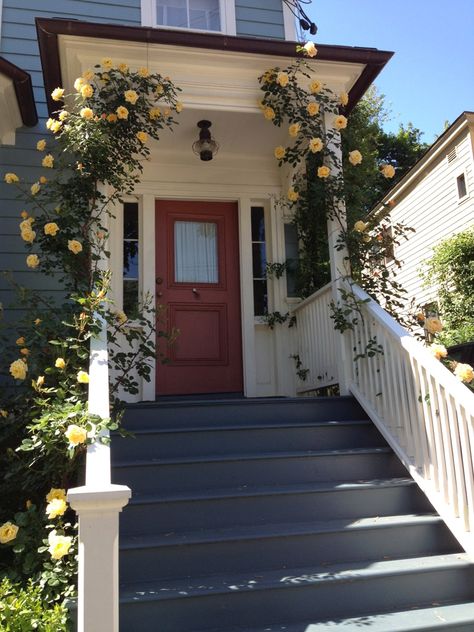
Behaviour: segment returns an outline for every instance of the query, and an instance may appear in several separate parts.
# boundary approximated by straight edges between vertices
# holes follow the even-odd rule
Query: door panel
[[[226,392],[242,392],[242,369],[239,259],[238,238],[237,204],[231,203],[172,201],[158,200],[156,204],[156,269],[158,302],[167,305],[168,329],[176,328],[180,332],[176,341],[168,350],[169,364],[157,366],[157,395]]]

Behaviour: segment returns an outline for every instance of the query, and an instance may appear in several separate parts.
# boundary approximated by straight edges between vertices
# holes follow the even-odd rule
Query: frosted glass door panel
[[[184,283],[210,283],[215,284],[219,282],[218,265],[217,224],[212,222],[199,222],[177,221],[174,224],[174,238],[175,282]]]

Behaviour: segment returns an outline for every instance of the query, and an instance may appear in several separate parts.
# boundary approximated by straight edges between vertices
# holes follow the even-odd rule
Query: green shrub
[[[22,588],[19,584],[15,584],[5,577],[0,584],[0,630],[7,632],[30,632],[34,630],[41,632],[66,632],[71,629],[68,625],[68,613],[66,607],[58,604],[52,605],[43,603],[41,596],[41,589],[30,581],[26,588]]]
[[[439,299],[440,313],[445,328],[438,339],[446,345],[451,345],[474,341],[474,228],[471,228],[440,243],[434,250],[434,255],[428,263],[425,277],[427,284],[432,285],[437,289]]]

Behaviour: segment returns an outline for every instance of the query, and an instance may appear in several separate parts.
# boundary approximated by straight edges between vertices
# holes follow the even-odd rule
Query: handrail
[[[349,389],[359,401],[463,547],[469,554],[474,554],[474,394],[465,386],[417,340],[401,326],[357,285],[350,283],[350,289],[359,302],[360,311],[354,329],[343,334],[347,352],[363,356],[368,341],[372,339],[384,350],[372,357],[359,357],[353,361],[349,371]]]
[[[297,318],[294,330],[294,347],[303,371],[308,370],[306,379],[299,378],[297,384],[297,392],[300,394],[336,384],[338,380],[336,353],[336,333],[329,316],[330,312],[330,303],[332,299],[332,284],[329,283],[298,304],[293,307],[292,312]]]
[[[118,590],[118,515],[129,499],[131,494],[129,487],[111,484],[111,468],[110,447],[108,443],[96,441],[87,448],[85,485],[68,491],[68,500],[79,517],[79,550],[77,628],[78,632],[118,632],[119,627]],[[88,407],[89,412],[104,418],[109,417],[109,376],[107,342],[107,326],[104,318],[96,314],[96,319],[100,326],[99,334],[91,338],[90,351]],[[109,437],[108,430],[103,430],[102,436]]]

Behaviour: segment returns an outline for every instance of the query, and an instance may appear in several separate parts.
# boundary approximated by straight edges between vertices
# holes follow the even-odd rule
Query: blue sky
[[[451,123],[465,110],[474,111],[474,0],[396,0],[389,2],[378,0],[313,0],[311,5],[304,6],[305,10],[318,26],[318,32],[314,40],[318,43],[371,47],[396,53],[376,80],[376,85],[386,97],[386,103],[391,111],[392,119],[384,125],[386,129],[396,131],[399,124],[410,121],[424,133],[423,140],[430,143],[443,131],[446,119]]]

